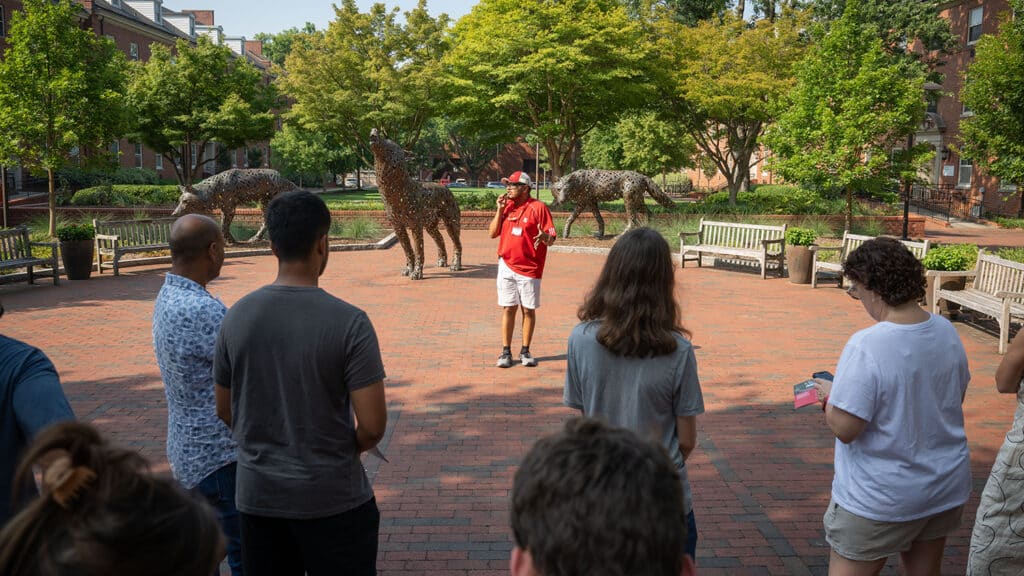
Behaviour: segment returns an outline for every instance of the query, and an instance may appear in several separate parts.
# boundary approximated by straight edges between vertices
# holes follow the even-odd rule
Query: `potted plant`
[[[58,228],[57,235],[60,242],[60,251],[66,275],[69,280],[75,280],[88,279],[91,275],[94,253],[94,227],[90,224],[72,224]]]
[[[921,262],[926,269],[926,276],[927,282],[925,303],[926,307],[931,305],[930,299],[936,282],[941,281],[940,287],[944,289],[964,289],[966,279],[963,277],[943,278],[942,272],[953,271],[965,271],[973,269],[977,260],[979,249],[976,244],[947,244],[932,246]],[[941,304],[941,312],[946,313],[959,309],[959,304],[950,304],[943,300]]]
[[[797,284],[809,284],[811,280],[813,255],[810,249],[817,239],[817,233],[812,229],[797,227],[787,228],[785,235],[786,249],[786,261],[790,282]]]

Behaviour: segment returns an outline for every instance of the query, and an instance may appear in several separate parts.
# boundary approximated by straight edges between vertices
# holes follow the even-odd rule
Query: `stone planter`
[[[93,264],[94,250],[94,240],[81,240],[79,241],[68,241],[60,243],[60,251],[62,260],[66,275],[69,280],[81,280],[90,278]]]
[[[812,253],[809,246],[804,246],[790,245],[786,247],[786,263],[790,282],[796,284],[810,284],[812,272]]]
[[[926,273],[926,294],[923,301],[926,309],[931,311],[931,299],[932,293],[937,276],[929,269]],[[966,277],[944,279],[940,287],[944,289],[961,290],[965,288],[966,282]],[[940,302],[940,314],[947,316],[952,312],[958,312],[961,306],[957,303],[951,303],[944,300]]]

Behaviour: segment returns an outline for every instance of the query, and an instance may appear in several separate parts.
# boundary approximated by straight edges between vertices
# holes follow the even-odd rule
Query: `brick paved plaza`
[[[605,260],[601,254],[552,253],[549,258],[533,351],[539,367],[493,368],[500,346],[494,289],[495,243],[481,231],[464,231],[466,270],[458,274],[431,268],[420,283],[401,278],[402,250],[333,253],[321,286],[367,311],[378,331],[388,374],[389,431],[382,446],[391,463],[368,462],[382,514],[380,574],[506,574],[510,543],[506,501],[516,465],[533,440],[556,429],[572,413],[561,405],[566,339],[575,321],[575,310]],[[792,409],[792,386],[818,370],[833,370],[847,337],[872,322],[860,305],[830,284],[816,290],[776,278],[761,281],[755,271],[690,267],[676,272],[685,323],[693,332],[707,413],[698,420],[700,440],[689,465],[699,529],[698,560],[702,574],[824,574],[828,552],[820,521],[831,489],[833,439],[819,409]],[[0,296],[8,312],[0,322],[1,332],[41,347],[55,363],[77,416],[100,426],[117,441],[138,448],[164,472],[165,401],[151,346],[150,321],[153,300],[168,267],[127,268],[118,279],[108,274],[86,281],[0,286]],[[962,574],[977,498],[1013,413],[1014,397],[995,393],[996,336],[958,322],[974,377],[964,405],[976,488],[962,529],[948,543],[944,574]],[[273,280],[276,261],[270,256],[229,260],[209,290],[230,306],[250,290]],[[929,229],[929,236],[951,241],[1024,245],[1024,232]],[[435,254],[428,241],[428,262]]]

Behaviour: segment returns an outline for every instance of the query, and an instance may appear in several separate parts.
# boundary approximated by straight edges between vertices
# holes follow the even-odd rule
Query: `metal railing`
[[[928,212],[935,216],[944,218],[947,222],[954,218],[965,220],[976,220],[985,217],[985,210],[981,200],[972,198],[970,190],[946,186],[933,186],[915,185],[911,188],[910,203],[918,214]]]

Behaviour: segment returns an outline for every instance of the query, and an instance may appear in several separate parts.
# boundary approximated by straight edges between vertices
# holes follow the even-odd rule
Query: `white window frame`
[[[143,147],[141,143],[134,143],[134,149],[135,167],[139,168],[143,168]]]
[[[158,153],[156,153],[155,162],[155,169],[158,170],[163,170],[163,158],[162,154]]]
[[[238,166],[238,150],[236,149],[231,152],[232,162],[232,168],[237,168]]]
[[[191,154],[191,167],[193,170],[196,166],[198,152],[198,146],[196,143],[192,143],[190,148]]]
[[[958,163],[957,188],[970,188],[973,180],[973,163],[969,158],[960,157]],[[965,174],[967,178],[965,183],[964,179]]]
[[[213,142],[208,142],[205,151],[205,156],[208,158],[204,161],[204,165],[210,165],[211,171],[212,172],[216,171],[216,161],[217,157],[216,152],[216,144]]]
[[[973,45],[979,40],[982,34],[982,26],[984,18],[984,6],[979,6],[969,11],[967,34],[967,45]],[[976,21],[975,20],[975,16],[977,16]]]
[[[129,55],[130,59],[135,60],[139,60],[139,48],[137,43],[133,42],[129,46]]]
[[[115,157],[119,163],[120,155],[120,144],[119,140],[114,140],[110,145],[109,150]]]

